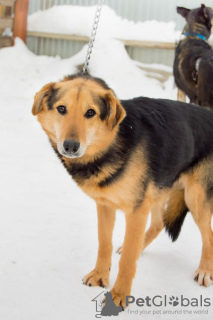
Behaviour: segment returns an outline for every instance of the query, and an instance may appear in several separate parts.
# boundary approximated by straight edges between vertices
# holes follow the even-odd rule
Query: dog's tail
[[[187,212],[189,211],[186,205],[184,198],[184,190],[174,190],[171,194],[163,215],[165,229],[168,233],[171,238],[173,242],[176,241],[180,233],[182,225],[186,216]]]

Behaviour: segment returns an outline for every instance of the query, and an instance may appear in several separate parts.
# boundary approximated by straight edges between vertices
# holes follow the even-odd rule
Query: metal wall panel
[[[116,11],[116,13],[122,17],[136,22],[149,20],[168,21],[175,21],[178,30],[182,30],[184,25],[184,19],[176,13],[176,6],[185,6],[189,8],[199,7],[201,2],[208,6],[213,7],[213,0],[144,0],[105,0],[105,3]],[[64,58],[70,57],[79,51],[83,47],[84,43],[64,40],[44,39],[40,38],[28,37],[27,44],[30,50],[39,55],[44,54],[53,56],[58,55]],[[130,57],[139,61],[146,63],[161,63],[169,65],[172,65],[174,57],[174,52],[170,50],[151,49],[131,48],[127,48]],[[67,4],[72,5],[76,5],[89,6],[97,4],[97,0],[29,0],[29,14],[39,10],[44,10],[54,5],[63,5]]]

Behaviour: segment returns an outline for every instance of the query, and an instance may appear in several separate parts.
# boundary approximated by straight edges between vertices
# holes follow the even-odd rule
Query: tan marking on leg
[[[154,204],[151,210],[151,224],[149,228],[145,234],[145,238],[142,250],[144,250],[159,234],[163,229],[164,227],[162,216],[162,205],[156,204],[155,206]]]
[[[156,238],[163,229],[164,227],[162,216],[162,206],[158,204],[155,205],[154,204],[151,210],[151,224],[148,230],[146,231],[145,236],[142,247],[142,251]],[[121,254],[123,246],[121,246],[117,249],[116,253]]]
[[[213,283],[213,233],[211,227],[211,219],[212,215],[209,203],[207,202],[206,197],[205,191],[201,185],[196,181],[191,180],[187,185],[185,194],[186,196],[186,202],[200,231],[202,239],[202,253],[199,267],[196,271],[194,277],[195,281],[197,281],[199,285],[208,286]]]
[[[182,102],[186,102],[186,95],[182,90],[178,89],[177,98],[177,100]]]
[[[99,243],[98,254],[95,268],[83,278],[83,283],[89,286],[98,286],[107,287],[109,284],[109,276],[111,264],[111,258],[113,246],[112,245],[112,235],[114,226],[115,216],[115,210],[109,207],[97,203],[98,225],[98,237]]]

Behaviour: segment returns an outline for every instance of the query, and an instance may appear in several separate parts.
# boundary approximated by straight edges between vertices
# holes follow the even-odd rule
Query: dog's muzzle
[[[65,140],[63,144],[60,143],[56,145],[60,154],[68,158],[76,158],[81,157],[84,153],[86,148],[82,147],[80,147],[80,143],[78,141],[74,140]]]

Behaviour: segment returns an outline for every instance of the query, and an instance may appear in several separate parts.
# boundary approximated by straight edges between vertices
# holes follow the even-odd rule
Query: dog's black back
[[[130,141],[132,146],[138,143],[144,143],[144,148],[146,149],[150,170],[149,174],[152,176],[157,186],[161,188],[171,187],[181,173],[191,170],[197,163],[201,161],[206,157],[213,153],[213,113],[198,106],[194,106],[192,111],[192,105],[180,102],[163,99],[153,99],[141,97],[130,100],[120,101],[127,112],[127,116],[120,125],[120,135],[125,137],[125,145],[128,147]]]
[[[186,36],[185,39],[181,40],[176,48],[173,70],[176,85],[181,90],[189,97],[191,103],[195,103],[205,107],[213,108],[213,95],[211,87],[211,84],[213,80],[213,51],[210,45],[204,40],[210,37],[212,24],[211,23],[213,14],[211,9],[203,5],[199,8],[192,10],[180,7],[177,8],[177,12],[183,16],[186,19],[187,23],[183,31]]]

